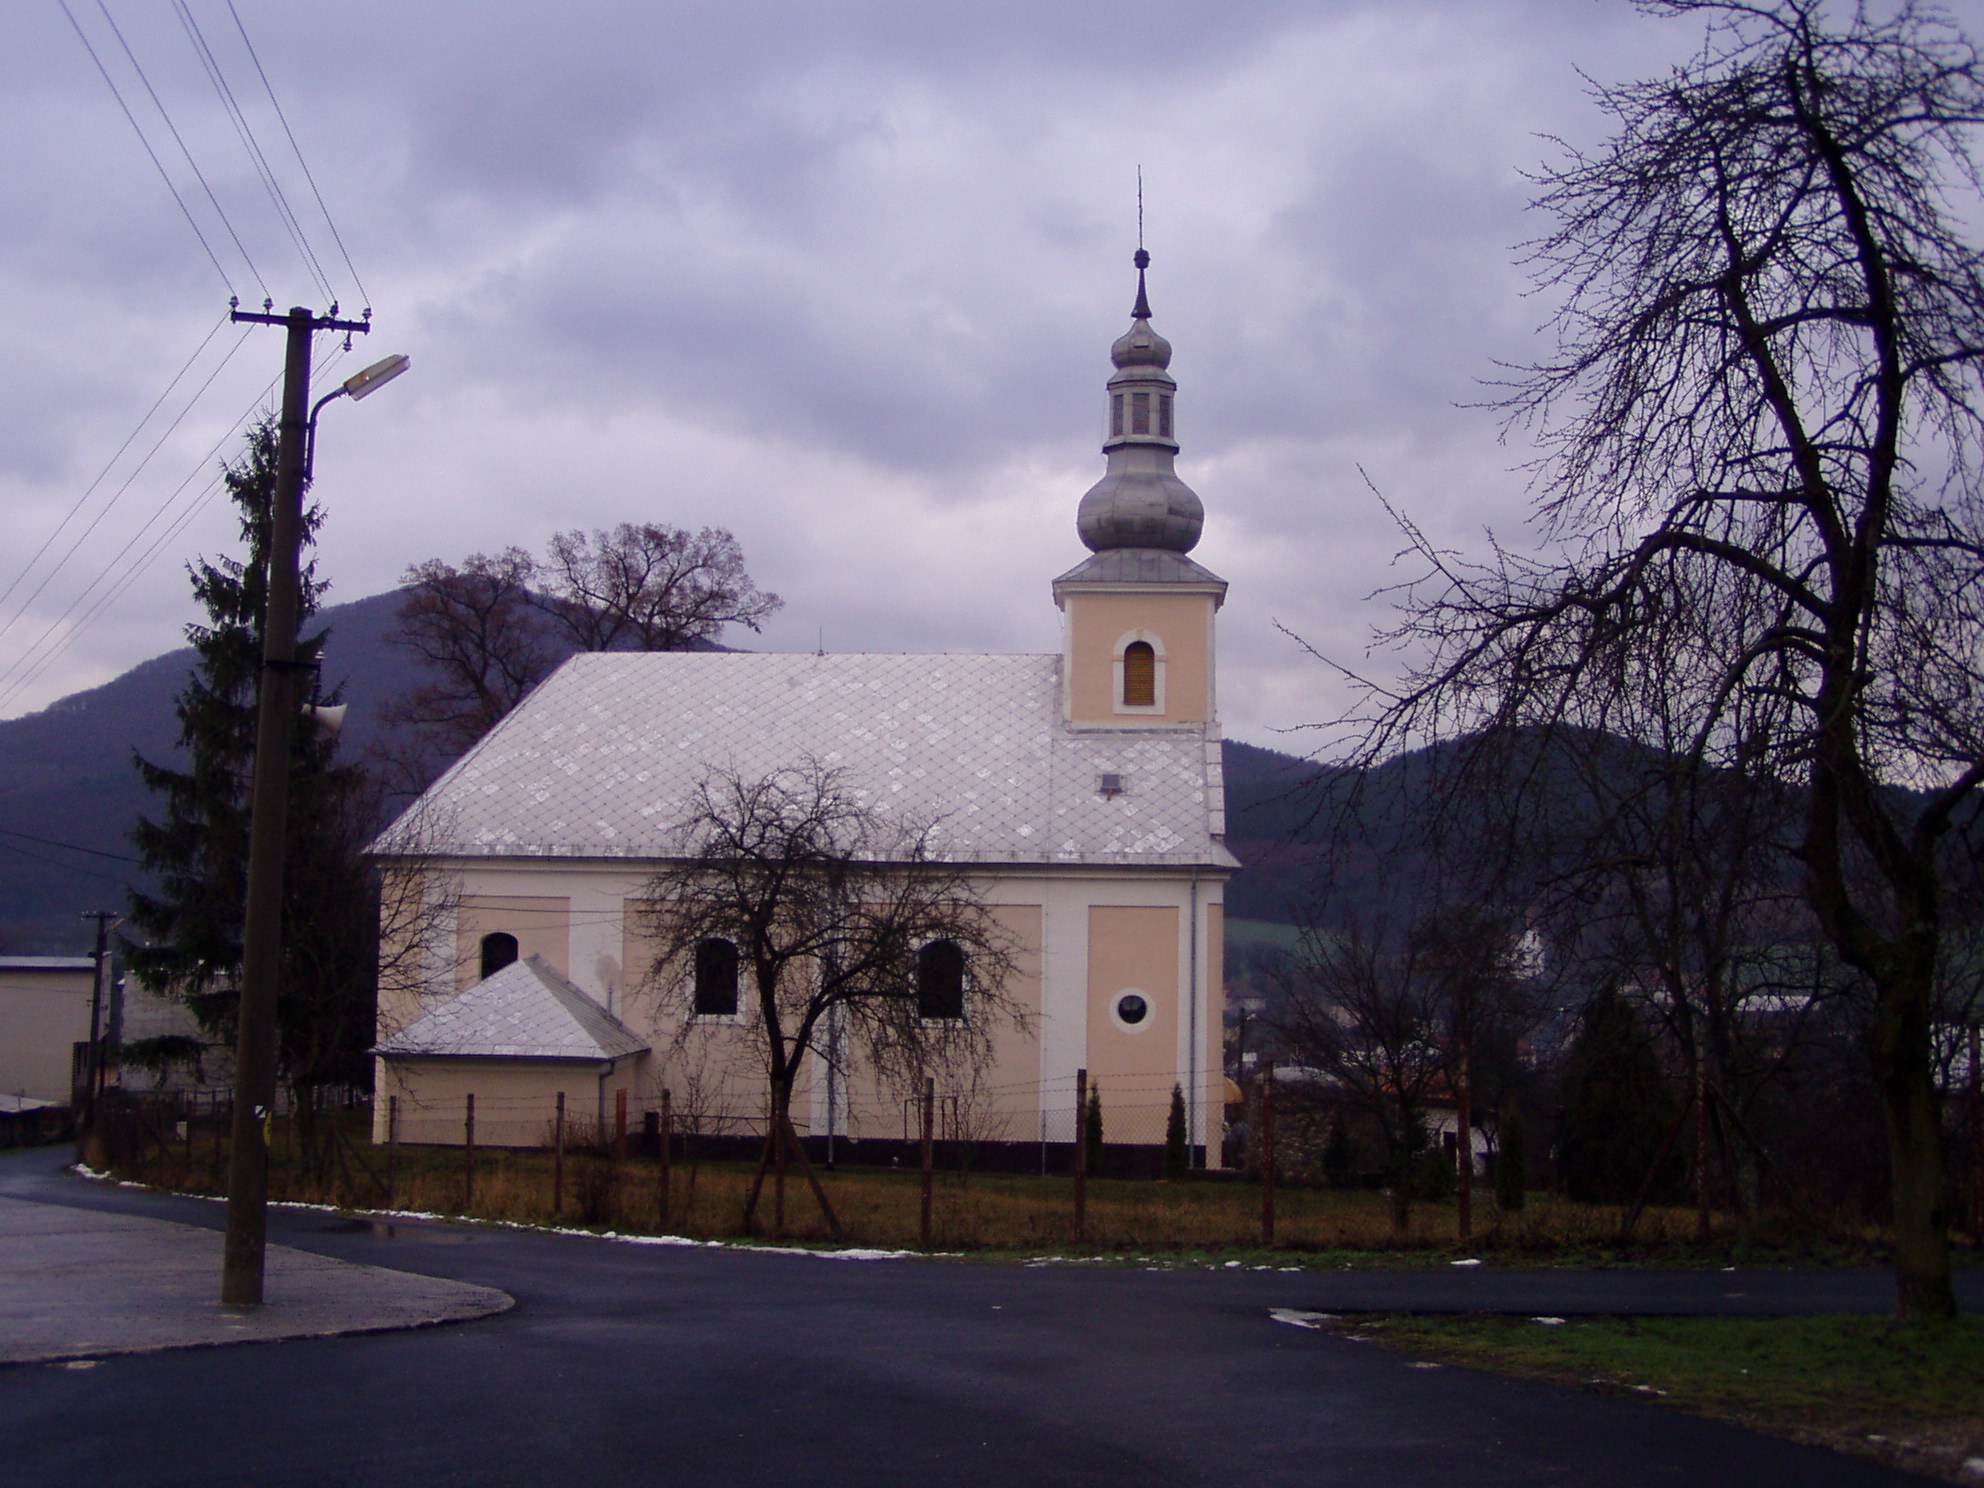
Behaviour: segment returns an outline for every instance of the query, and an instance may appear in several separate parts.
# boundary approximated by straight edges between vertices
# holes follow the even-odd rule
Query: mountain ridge
[[[140,815],[157,808],[134,769],[134,755],[165,764],[181,759],[173,704],[196,659],[188,645],[139,663],[111,681],[62,697],[40,711],[0,722],[0,889],[0,952],[81,954],[91,935],[80,915],[91,909],[123,910],[125,883],[142,877],[126,839]],[[323,674],[326,694],[338,689],[350,709],[340,742],[343,757],[357,758],[389,732],[378,721],[382,705],[427,680],[415,655],[387,639],[405,591],[396,590],[323,607],[307,630],[327,629]],[[1229,887],[1230,914],[1247,918],[1282,919],[1289,896],[1272,881],[1304,859],[1279,853],[1274,837],[1277,798],[1324,774],[1322,766],[1258,746],[1228,740],[1224,746],[1229,819],[1242,829],[1237,854],[1263,872],[1242,872]]]

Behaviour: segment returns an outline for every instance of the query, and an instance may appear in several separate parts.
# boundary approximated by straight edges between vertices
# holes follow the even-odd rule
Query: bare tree
[[[681,650],[709,644],[731,623],[754,629],[783,603],[777,595],[759,590],[745,571],[742,551],[728,530],[707,527],[696,533],[659,524],[624,524],[612,530],[554,534],[542,562],[518,547],[472,556],[457,565],[433,558],[408,569],[402,581],[409,589],[392,638],[423,660],[432,680],[389,703],[381,715],[388,727],[411,726],[379,746],[389,779],[408,794],[424,788],[439,770],[474,744],[573,650]]]
[[[1735,1145],[1736,1134],[1749,1143],[1758,1104],[1795,1053],[1820,1001],[1832,991],[1812,950],[1818,934],[1789,855],[1799,827],[1799,801],[1781,779],[1745,753],[1757,737],[1740,716],[1746,698],[1732,699],[1737,721],[1702,749],[1692,737],[1697,715],[1685,696],[1654,674],[1619,689],[1587,689],[1565,701],[1561,725],[1547,735],[1561,788],[1523,792],[1521,828],[1510,835],[1534,846],[1539,918],[1550,926],[1563,968],[1586,987],[1617,987],[1680,1055],[1698,1127],[1696,1181],[1702,1234],[1708,1227],[1710,1130],[1720,1131],[1720,1148],[1752,1178],[1761,1147]],[[1620,661],[1635,667],[1657,664],[1663,647]],[[1752,1184],[1738,1188],[1747,1211]]]
[[[1569,699],[1651,682],[1689,716],[1688,753],[1735,747],[1800,791],[1801,821],[1794,850],[1820,931],[1877,996],[1869,1049],[1889,1128],[1899,1307],[1908,1316],[1952,1313],[1939,1106],[1930,1041],[1952,819],[1984,782],[1984,506],[1978,497],[1979,357],[1984,354],[1984,273],[1960,233],[1952,194],[1979,192],[1967,131],[1984,116],[1984,72],[1971,45],[1936,15],[1904,3],[1880,17],[1863,7],[1829,30],[1818,0],[1646,0],[1650,14],[1710,17],[1704,52],[1663,79],[1597,90],[1617,130],[1606,147],[1544,172],[1538,204],[1557,221],[1530,256],[1539,284],[1558,301],[1559,354],[1511,384],[1507,407],[1543,439],[1539,517],[1559,556],[1536,558],[1499,548],[1485,565],[1468,566],[1418,540],[1431,569],[1391,639],[1418,651],[1417,669],[1382,701],[1367,753],[1445,732],[1560,718]]]
[[[1279,985],[1272,1020],[1283,1050],[1300,1065],[1321,1072],[1347,1104],[1369,1117],[1379,1136],[1391,1176],[1392,1226],[1402,1236],[1410,1224],[1416,1160],[1426,1144],[1428,1114],[1433,1100],[1446,1091],[1450,1060],[1443,1036],[1450,1012],[1445,979],[1436,969],[1435,942],[1421,927],[1405,928],[1392,919],[1355,920],[1342,931],[1305,926],[1292,955],[1278,963],[1272,977]]]
[[[473,554],[458,566],[434,558],[411,567],[402,579],[409,592],[399,611],[394,640],[418,655],[434,679],[388,704],[382,715],[386,724],[414,726],[411,754],[402,753],[399,786],[417,790],[430,780],[435,766],[464,752],[530,691],[558,659],[545,618],[531,598],[535,561],[524,551],[513,546],[492,555]]]
[[[767,1167],[775,1171],[777,1215],[782,1226],[784,1160],[798,1158],[831,1225],[839,1226],[791,1127],[791,1096],[808,1059],[821,1059],[829,1037],[904,1094],[931,1068],[980,1070],[991,1057],[991,1038],[1000,1025],[1027,1027],[1026,1013],[1008,992],[1018,948],[980,899],[967,870],[938,856],[934,823],[892,818],[868,804],[838,771],[810,761],[759,779],[716,770],[699,785],[685,827],[689,848],[650,878],[643,917],[658,949],[653,972],[664,980],[725,944],[738,978],[745,1032],[767,1082],[769,1125],[764,1155],[745,1213],[750,1223]]]
[[[551,539],[543,568],[552,613],[582,650],[599,651],[626,648],[650,651],[686,650],[712,642],[727,624],[741,624],[756,632],[760,621],[783,605],[778,595],[759,590],[745,571],[742,551],[729,530],[706,527],[695,533],[662,524],[623,524],[611,530],[561,532]]]

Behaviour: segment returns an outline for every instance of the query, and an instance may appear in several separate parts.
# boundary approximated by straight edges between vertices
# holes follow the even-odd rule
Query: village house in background
[[[1226,849],[1214,635],[1227,584],[1187,556],[1202,534],[1203,506],[1175,472],[1177,409],[1169,343],[1151,328],[1141,249],[1132,328],[1114,344],[1105,408],[1107,471],[1080,502],[1076,526],[1092,556],[1052,582],[1065,637],[1059,655],[911,654],[593,653],[570,659],[429,789],[374,847],[388,873],[417,877],[440,927],[415,979],[387,975],[380,990],[375,1137],[397,1109],[401,1141],[461,1143],[472,1093],[478,1142],[529,1146],[545,1140],[560,1093],[575,1119],[605,1122],[625,1095],[635,1114],[653,1110],[666,1086],[684,1128],[721,1133],[762,1132],[766,1076],[748,1038],[753,999],[734,949],[706,941],[690,964],[657,967],[641,894],[656,867],[687,852],[682,832],[700,784],[716,771],[749,780],[804,766],[830,767],[870,810],[936,823],[937,858],[962,870],[1015,949],[1016,973],[1003,989],[1028,1024],[995,1032],[991,1066],[938,1079],[938,1114],[948,1136],[1029,1146],[1073,1141],[1076,1071],[1100,1086],[1107,1143],[1161,1148],[1174,1085],[1182,1093],[1196,1159],[1220,1163],[1223,886],[1239,863]],[[912,1136],[907,1096],[855,1062],[812,1059],[802,1073],[792,1110],[801,1133],[859,1143]],[[971,966],[938,943],[925,949],[924,1018],[972,1017]]]
[[[0,956],[0,1143],[40,1139],[46,1123],[60,1122],[71,1107],[73,1096],[85,1080],[96,964],[91,956]]]

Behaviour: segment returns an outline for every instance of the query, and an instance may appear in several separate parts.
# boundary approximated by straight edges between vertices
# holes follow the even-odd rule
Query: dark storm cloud
[[[1176,345],[1186,467],[1211,512],[1203,558],[1231,578],[1221,691],[1232,726],[1253,733],[1328,711],[1320,671],[1272,628],[1277,619],[1335,651],[1356,653],[1395,540],[1359,469],[1445,537],[1519,520],[1521,484],[1487,414],[1465,408],[1498,362],[1534,356],[1539,307],[1512,261],[1542,132],[1587,138],[1596,125],[1573,64],[1601,77],[1648,73],[1694,45],[1691,29],[1644,20],[1620,0],[1416,3],[610,4],[289,4],[237,0],[378,307],[378,331],[350,360],[410,350],[416,374],[325,428],[323,564],[345,598],[384,588],[407,563],[637,517],[735,526],[761,580],[790,601],[765,644],[910,649],[1054,645],[1047,579],[1073,561],[1072,505],[1095,474],[1106,348],[1128,321],[1136,165],[1146,168],[1157,323]],[[20,7],[0,15],[0,116],[19,143],[0,180],[19,229],[0,245],[0,283],[18,354],[0,373],[0,534],[9,553],[33,549],[213,322],[225,293],[58,11]],[[161,2],[112,0],[281,302],[317,301]],[[230,540],[224,510],[210,505],[36,688],[38,703],[170,645],[187,606],[177,562]],[[196,469],[274,371],[272,334],[250,342],[157,460],[173,481]],[[252,300],[262,293],[222,243],[226,268]],[[126,507],[158,506],[165,488],[138,484]],[[358,298],[333,255],[333,291]]]

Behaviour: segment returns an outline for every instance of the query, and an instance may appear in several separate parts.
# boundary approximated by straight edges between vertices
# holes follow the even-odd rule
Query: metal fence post
[[[657,1212],[660,1225],[665,1229],[669,1220],[670,1208],[672,1120],[671,1091],[664,1087],[661,1094],[658,1154],[657,1193]]]
[[[474,1200],[475,1156],[475,1098],[473,1092],[466,1095],[465,1116],[465,1184],[464,1213],[472,1211]]]
[[[1262,1208],[1261,1229],[1263,1246],[1271,1248],[1276,1244],[1274,1118],[1274,1065],[1269,1061],[1264,1070],[1261,1094],[1261,1140]]]
[[[1075,1112],[1076,1129],[1075,1148],[1075,1219],[1076,1237],[1078,1241],[1086,1239],[1086,1184],[1088,1160],[1087,1141],[1087,1112],[1088,1074],[1086,1068],[1077,1070]]]
[[[922,1249],[929,1250],[932,1242],[933,1135],[934,1117],[934,1078],[926,1076],[921,1113],[921,1171],[920,1244]]]
[[[556,1095],[554,1131],[553,1218],[561,1217],[564,1180],[564,1166],[566,1135],[566,1093],[560,1090]]]
[[[388,1098],[388,1139],[386,1183],[386,1206],[389,1210],[397,1208],[397,1164],[399,1144],[399,1098],[395,1095]]]

